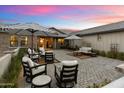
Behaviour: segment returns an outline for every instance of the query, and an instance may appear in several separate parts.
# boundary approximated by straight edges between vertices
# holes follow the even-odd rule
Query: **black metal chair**
[[[54,61],[54,56],[53,52],[45,52],[45,61],[47,64],[55,62]]]
[[[67,87],[73,87],[75,83],[76,85],[77,81],[77,77],[78,69],[78,64],[74,64],[76,65],[69,65],[71,66],[67,65],[64,65],[60,67],[59,68],[56,64],[55,67],[55,79],[56,77],[58,87],[64,88],[62,87],[66,88]]]
[[[34,66],[31,66],[32,63],[29,62],[29,60],[24,61],[22,58],[23,73],[23,76],[26,77],[26,81],[29,83],[31,83],[32,79],[37,76],[39,75],[46,74],[47,74],[47,65],[45,64],[39,65],[41,64],[35,64],[34,62]],[[30,59],[30,58],[29,57],[29,59]]]

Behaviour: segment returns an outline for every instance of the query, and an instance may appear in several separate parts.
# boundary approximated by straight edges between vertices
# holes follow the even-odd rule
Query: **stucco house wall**
[[[118,51],[120,52],[124,52],[124,32],[123,31],[121,32],[117,32],[107,33],[99,34],[101,38],[101,39],[98,40],[98,34],[83,36],[82,37],[82,38],[85,42],[90,43],[93,48],[98,50],[105,51],[110,51],[111,47],[111,44],[118,44]]]
[[[9,47],[10,42],[9,41],[9,34],[1,32],[0,33],[0,50],[2,51],[8,49]]]

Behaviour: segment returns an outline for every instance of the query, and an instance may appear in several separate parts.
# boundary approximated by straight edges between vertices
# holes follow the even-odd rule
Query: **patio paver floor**
[[[90,86],[94,83],[99,83],[104,81],[105,79],[113,81],[114,80],[123,76],[123,74],[115,70],[115,67],[120,64],[124,63],[124,61],[117,60],[104,57],[93,57],[85,59],[83,59],[77,58],[66,54],[70,52],[71,51],[63,50],[54,50],[55,55],[57,59],[61,61],[64,60],[77,60],[79,63],[79,69],[78,74],[77,83],[75,87],[78,88],[84,88]],[[48,76],[49,74],[52,78],[52,80],[51,87],[55,88],[57,87],[56,85],[56,81],[54,75],[54,64],[58,64],[59,63],[56,63],[52,64],[48,64],[47,68]],[[30,87],[30,84],[26,83],[24,79],[21,74],[21,78],[22,77],[19,81],[19,87]]]

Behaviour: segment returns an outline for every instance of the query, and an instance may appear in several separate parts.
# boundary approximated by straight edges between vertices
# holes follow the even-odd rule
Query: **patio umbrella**
[[[33,48],[34,36],[36,36],[41,35],[46,36],[45,31],[37,30],[30,28],[26,29],[23,29],[19,30],[14,34],[19,35],[24,35],[31,36],[31,45],[32,51],[33,53]]]
[[[72,35],[67,37],[66,36],[65,40],[72,40],[73,42],[73,47],[74,45],[74,40],[78,40],[83,39],[75,35]]]
[[[76,40],[83,39],[75,35],[71,35],[71,36],[65,38],[65,39],[70,40]]]
[[[31,29],[27,29],[27,31],[31,32],[32,36],[32,41],[31,45],[32,49],[32,54],[33,52],[33,43],[34,39],[33,41],[34,33],[38,31],[38,30]]]

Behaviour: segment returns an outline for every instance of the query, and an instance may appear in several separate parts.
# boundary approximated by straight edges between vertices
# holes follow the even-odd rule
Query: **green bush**
[[[97,53],[95,54],[99,55],[100,51],[98,50],[93,49],[92,52]]]
[[[104,51],[99,51],[99,55],[102,56],[106,57],[104,56],[106,56],[106,52]]]
[[[116,58],[116,54],[114,52],[108,51],[106,55],[106,57],[112,58]]]
[[[116,58],[120,60],[124,60],[124,53],[122,52],[118,53],[117,52],[117,57]]]
[[[0,88],[15,88],[17,86],[13,83],[0,83]]]
[[[96,55],[98,55],[110,58],[118,59],[124,61],[124,52],[120,52],[108,51],[109,52],[101,51],[93,49],[92,51],[96,53],[98,54]]]
[[[93,85],[86,87],[89,88],[100,88],[106,85],[112,81],[110,80],[106,79],[102,82],[98,83],[93,83]]]
[[[7,72],[6,70],[3,76],[2,75],[1,83],[5,85],[2,86],[0,83],[0,87],[17,87],[17,83],[18,77],[20,73],[21,69],[21,60],[26,50],[27,49],[22,48],[24,49],[20,49],[18,55],[13,57],[12,56],[11,62],[7,70]],[[9,86],[8,84],[9,82]]]

